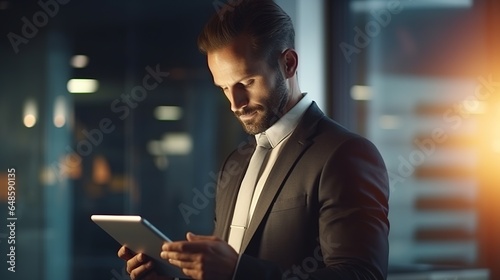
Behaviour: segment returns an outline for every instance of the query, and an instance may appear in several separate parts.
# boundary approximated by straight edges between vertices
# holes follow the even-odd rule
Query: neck
[[[285,113],[289,111],[292,108],[300,101],[303,96],[298,85],[296,75],[288,80],[289,96],[289,98],[287,104],[285,108]]]

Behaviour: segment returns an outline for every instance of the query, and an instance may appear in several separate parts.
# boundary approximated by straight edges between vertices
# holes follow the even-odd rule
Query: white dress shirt
[[[282,148],[290,136],[297,126],[302,116],[310,105],[312,104],[312,100],[304,94],[301,100],[289,111],[274,124],[263,133],[266,135],[272,147],[267,158],[264,162],[261,168],[261,174],[257,182],[252,199],[248,221],[250,222],[260,195],[270,173],[275,163]],[[259,134],[255,135],[256,139],[261,135]]]

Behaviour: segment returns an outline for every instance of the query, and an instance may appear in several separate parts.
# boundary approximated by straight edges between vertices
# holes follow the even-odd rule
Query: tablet
[[[91,219],[105,231],[121,244],[137,253],[144,253],[154,260],[156,268],[159,272],[172,277],[175,277],[191,279],[183,273],[181,269],[160,258],[161,248],[164,242],[170,242],[172,241],[145,219],[140,216],[110,215],[92,215]]]

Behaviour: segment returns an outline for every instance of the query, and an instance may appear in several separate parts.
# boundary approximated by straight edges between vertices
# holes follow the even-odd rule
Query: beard
[[[269,91],[267,99],[263,100],[262,105],[258,105],[254,107],[246,107],[234,113],[247,134],[254,135],[264,132],[281,118],[285,114],[284,110],[288,100],[288,91],[284,77],[278,73],[275,83],[275,87]],[[239,116],[247,114],[256,114],[253,119],[246,121],[241,120]]]

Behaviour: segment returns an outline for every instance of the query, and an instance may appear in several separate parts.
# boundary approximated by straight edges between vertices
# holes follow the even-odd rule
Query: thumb
[[[192,232],[188,232],[186,235],[186,237],[188,241],[192,241],[215,240],[216,238],[215,236],[197,235],[193,234]]]

